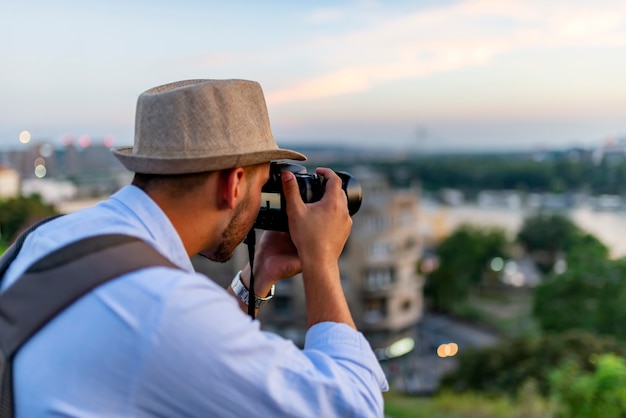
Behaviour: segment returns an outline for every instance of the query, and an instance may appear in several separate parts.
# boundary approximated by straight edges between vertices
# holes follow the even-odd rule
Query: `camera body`
[[[262,187],[261,207],[253,228],[265,230],[288,231],[288,220],[286,210],[285,197],[283,193],[281,176],[283,172],[288,171],[293,173],[297,182],[302,199],[306,204],[318,201],[323,197],[326,179],[314,173],[307,173],[305,167],[300,165],[281,161],[272,161],[270,165],[270,177],[267,183]],[[359,210],[362,199],[362,190],[358,180],[348,173],[344,172],[336,172],[342,180],[342,188],[346,194],[348,201],[348,208],[351,216]]]

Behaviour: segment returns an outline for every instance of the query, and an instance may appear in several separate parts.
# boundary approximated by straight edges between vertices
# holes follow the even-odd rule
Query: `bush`
[[[20,231],[39,220],[58,214],[54,207],[43,203],[39,195],[34,195],[29,197],[19,197],[6,200],[0,202],[0,238],[5,243],[11,242]]]
[[[489,261],[495,257],[504,257],[507,253],[508,242],[504,230],[497,228],[481,228],[470,225],[463,225],[458,228],[438,246],[437,253],[440,261],[439,268],[429,275],[424,291],[426,296],[431,300],[435,309],[439,310],[448,311],[454,306],[466,300],[471,290],[477,288],[481,283],[488,267]]]
[[[514,397],[525,382],[532,378],[536,380],[539,392],[545,396],[549,394],[549,375],[556,368],[568,361],[577,365],[583,370],[592,371],[594,367],[590,361],[591,355],[614,352],[626,356],[626,347],[613,338],[601,337],[591,333],[578,331],[571,331],[563,334],[546,334],[538,338],[524,337],[504,341],[496,346],[480,349],[468,349],[459,355],[459,368],[443,378],[442,387],[459,391],[479,391],[494,394],[507,394]]]
[[[626,320],[626,260],[622,259],[618,260],[596,259],[581,263],[570,264],[567,271],[562,274],[550,276],[534,290],[533,314],[544,331],[553,332],[562,332],[573,329],[580,329],[599,334],[612,336],[626,342],[626,328],[624,324]]]
[[[618,418],[626,416],[626,359],[612,354],[605,354],[598,356],[592,356],[591,361],[596,369],[590,372],[583,370],[578,364],[571,362],[566,363],[550,374],[551,391],[559,404],[557,417],[570,418]]]
[[[551,418],[554,409],[551,403],[540,396],[533,383],[529,383],[516,399],[505,396],[488,396],[483,394],[470,392],[459,394],[447,391],[441,393],[431,398],[425,398],[398,394],[393,392],[385,393],[385,416],[391,418],[430,418],[434,417],[441,418]]]

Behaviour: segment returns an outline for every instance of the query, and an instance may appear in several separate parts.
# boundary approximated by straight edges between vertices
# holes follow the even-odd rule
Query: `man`
[[[85,237],[118,232],[142,238],[180,268],[153,267],[126,274],[99,287],[62,312],[22,347],[13,361],[16,416],[161,416],[165,417],[290,416],[298,417],[379,416],[383,414],[381,390],[386,390],[387,382],[366,340],[356,330],[340,286],[338,259],[352,225],[340,180],[330,169],[317,169],[327,180],[324,197],[317,203],[303,204],[293,174],[282,175],[290,233],[267,232],[261,239],[254,263],[255,294],[262,299],[276,281],[303,272],[309,328],[303,351],[278,336],[260,331],[258,323],[245,314],[246,302],[193,270],[189,257],[199,253],[218,261],[226,261],[251,228],[260,207],[260,191],[268,176],[271,159],[305,159],[300,153],[278,149],[272,136],[262,90],[257,83],[240,80],[191,80],[159,86],[144,93],[138,98],[134,146],[113,151],[125,167],[136,173],[133,182],[100,204],[46,223],[31,233],[4,277],[3,288],[10,286],[35,260],[62,246]],[[248,264],[233,282],[234,289],[248,286],[251,271]]]

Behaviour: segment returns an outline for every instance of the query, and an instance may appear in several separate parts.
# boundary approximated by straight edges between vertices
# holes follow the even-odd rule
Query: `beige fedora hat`
[[[261,86],[256,82],[244,80],[186,80],[155,87],[141,94],[137,101],[134,146],[117,148],[112,152],[129,171],[150,174],[181,174],[203,172],[257,164],[279,159],[306,160],[305,156],[297,152],[278,148],[271,131],[267,109]]]

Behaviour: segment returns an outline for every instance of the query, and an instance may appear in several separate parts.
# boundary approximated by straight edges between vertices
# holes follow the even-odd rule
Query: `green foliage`
[[[564,273],[551,275],[534,289],[533,315],[544,331],[560,332],[572,329],[582,329],[601,334],[610,335],[621,340],[626,341],[626,274],[626,259],[612,260],[593,256],[595,245],[587,251],[582,247],[568,255],[568,268]]]
[[[578,364],[570,362],[564,364],[550,374],[551,392],[558,402],[559,406],[557,417],[570,418],[617,418],[626,416],[626,362],[624,358],[610,353],[598,356],[593,356],[591,360],[595,367],[594,371],[584,371]]]
[[[555,213],[539,213],[526,218],[517,236],[517,240],[530,252],[543,250],[551,252],[568,250],[574,241],[579,229],[569,218],[561,214]]]
[[[469,194],[473,194],[482,189],[514,189],[526,191],[532,191],[549,190],[554,179],[554,170],[552,165],[523,158],[518,158],[511,156],[479,155],[438,155],[436,156],[421,156],[408,165],[402,167],[403,171],[410,173],[409,178],[419,178],[425,190],[438,190],[444,187],[451,187],[460,189]]]
[[[544,395],[548,394],[548,377],[553,369],[568,361],[578,365],[583,370],[591,370],[593,366],[589,360],[592,355],[612,352],[626,355],[626,346],[609,337],[600,337],[591,333],[573,331],[563,334],[546,334],[537,338],[523,337],[503,341],[496,346],[480,349],[468,349],[459,354],[459,368],[443,378],[442,387],[460,390],[482,391],[489,393],[507,393],[513,397],[529,379],[536,379],[539,391]]]
[[[471,393],[457,394],[445,392],[440,394],[433,399],[434,406],[439,413],[435,416],[442,416],[478,418],[514,417],[514,407],[510,399],[503,397],[488,397],[481,394]]]
[[[608,259],[609,255],[609,248],[601,242],[598,238],[588,233],[581,232],[576,234],[571,244],[567,250],[566,257],[567,264],[570,266],[580,266],[587,265]]]
[[[503,338],[515,338],[525,335],[538,335],[540,328],[531,314],[533,296],[530,289],[495,286],[493,287],[481,287],[478,292],[473,292],[466,302],[455,306],[451,313],[455,316],[475,324],[479,324],[491,330]]]
[[[608,259],[608,248],[595,237],[572,226],[571,221],[559,216],[528,218],[519,236],[532,248],[565,251],[566,270],[559,274],[553,273],[549,275],[534,289],[533,316],[544,331],[559,332],[576,329],[607,335],[626,341],[626,329],[623,325],[626,320],[626,259],[612,260]],[[547,238],[542,240],[542,230]]]
[[[487,229],[464,224],[456,230],[438,246],[437,251],[439,258],[439,268],[429,275],[425,289],[425,295],[430,298],[435,308],[442,310],[450,310],[453,306],[463,302],[468,297],[470,290],[477,287],[483,279],[490,260],[495,257],[502,257],[506,255],[508,243],[505,232],[498,228]]]
[[[598,258],[603,259],[607,258],[609,253],[608,248],[595,237],[585,232],[566,216],[558,213],[537,213],[526,218],[517,235],[517,241],[522,244],[528,253],[532,254],[540,270],[545,273],[551,272],[558,254],[568,254],[573,253],[575,257]]]
[[[436,191],[442,188],[456,188],[471,196],[482,190],[488,189],[497,190],[516,190],[524,192],[550,192],[554,193],[573,192],[586,192],[593,195],[606,194],[626,194],[626,160],[608,162],[604,161],[600,164],[593,163],[589,157],[577,158],[565,153],[554,153],[541,161],[533,159],[531,155],[517,154],[502,154],[426,155],[410,156],[410,160],[400,162],[396,160],[375,162],[371,165],[386,174],[393,186],[407,186],[407,179],[419,179],[425,191]]]
[[[15,235],[29,224],[57,213],[53,206],[43,203],[39,195],[33,195],[28,197],[19,197],[6,200],[0,202],[0,228],[1,238],[3,242],[8,242],[15,237]]]
[[[527,385],[521,394],[514,398],[503,396],[488,396],[483,394],[469,392],[460,394],[447,391],[438,394],[431,398],[416,397],[390,392],[384,394],[385,400],[385,416],[391,418],[430,418],[434,417],[441,418],[548,418],[552,417],[553,408],[550,402],[543,398],[531,385]]]
[[[553,417],[556,410],[556,403],[543,397],[540,392],[538,383],[533,377],[524,382],[517,393],[516,402],[518,406],[515,418],[549,418]]]

